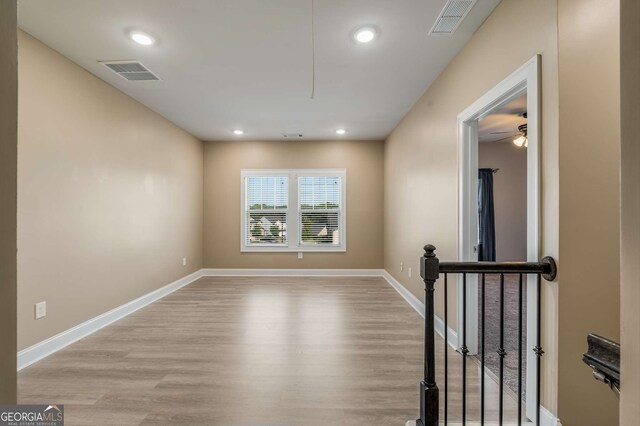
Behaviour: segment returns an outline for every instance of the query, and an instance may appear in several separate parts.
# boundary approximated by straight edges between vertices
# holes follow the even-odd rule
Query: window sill
[[[271,253],[275,252],[284,253],[296,253],[300,252],[307,253],[311,253],[318,252],[322,253],[343,252],[347,252],[346,247],[332,248],[324,247],[320,248],[306,247],[293,248],[287,247],[243,247],[240,251],[244,253]]]

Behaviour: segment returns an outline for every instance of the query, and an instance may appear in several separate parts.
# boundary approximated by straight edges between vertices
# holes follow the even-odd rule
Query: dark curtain
[[[495,220],[493,186],[493,169],[487,168],[479,169],[478,196],[479,232],[478,261],[496,261]]]

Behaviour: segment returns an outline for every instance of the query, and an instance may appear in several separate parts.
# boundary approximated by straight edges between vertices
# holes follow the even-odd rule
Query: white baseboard
[[[20,351],[17,355],[17,367],[18,371],[111,324],[183,287],[204,276],[321,276],[378,277],[382,276],[383,270],[377,269],[210,269],[204,268],[163,287],[91,319]]]
[[[457,332],[448,326],[447,329],[447,339],[448,343],[452,348],[457,350],[459,348],[458,341],[458,337]],[[436,332],[444,339],[444,322],[441,318],[436,315],[434,319],[435,327]]]
[[[543,426],[562,426],[560,420],[553,414],[543,406],[541,406],[540,409],[540,425]]]
[[[410,306],[414,308],[419,315],[424,318],[425,314],[425,310],[424,303],[403,286],[400,282],[395,279],[388,271],[384,270],[382,274],[383,278],[405,299]]]
[[[203,276],[203,270],[199,270],[174,282],[131,301],[49,338],[34,345],[18,352],[17,357],[17,369],[18,371],[48,356],[73,343],[113,323],[187,285]]]
[[[399,282],[387,271],[383,269],[382,276],[418,313],[424,319],[425,313],[424,303],[416,297]],[[456,350],[458,347],[458,341],[457,332],[450,327],[447,327],[447,339],[450,346]],[[435,330],[440,336],[444,338],[444,321],[435,314],[434,319]]]
[[[424,318],[424,304],[399,282],[388,272],[382,269],[216,269],[206,268],[195,272],[176,281],[98,316],[23,350],[18,352],[18,358],[17,367],[18,371],[95,332],[166,296],[171,293],[203,277],[246,276],[279,276],[376,277],[382,277],[395,289],[420,316]],[[561,426],[560,421],[546,409],[541,406],[541,426]],[[458,348],[458,339],[456,331],[447,326],[448,341],[453,348]],[[444,322],[436,315],[434,319],[437,334],[444,337]]]
[[[203,276],[212,277],[247,276],[293,276],[302,277],[323,276],[346,277],[378,277],[382,276],[384,271],[380,269],[230,269],[206,268],[202,270]]]

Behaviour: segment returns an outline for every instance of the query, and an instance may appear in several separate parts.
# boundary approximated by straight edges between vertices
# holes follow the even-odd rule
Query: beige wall
[[[620,424],[624,426],[632,426],[637,424],[640,416],[640,247],[640,137],[640,62],[640,4],[637,0],[621,0],[621,92],[622,122],[621,133],[622,183],[621,202],[622,206],[621,225],[621,337],[623,388],[620,400]]]
[[[586,351],[586,335],[593,332],[618,341],[620,300],[619,285],[619,213],[620,111],[619,0],[564,0],[559,2],[560,176],[560,250],[559,323],[558,402],[560,419],[567,425],[615,425],[618,418],[618,400],[608,388],[593,380],[589,368],[580,362],[582,353]]]
[[[496,261],[527,261],[527,255],[527,187],[527,150],[516,146],[510,141],[487,143],[479,143],[478,162],[480,168],[487,168],[500,169],[494,176],[494,201],[496,237]]]
[[[17,19],[16,0],[5,0],[0,2],[0,343],[0,404],[11,404],[16,402],[16,186],[17,164],[17,92],[18,88],[17,65]]]
[[[494,86],[537,54],[541,54],[542,78],[542,187],[543,222],[541,254],[558,257],[558,137],[557,10],[556,0],[525,1],[517,0],[503,0],[468,43],[421,98],[389,137],[385,145],[385,268],[418,297],[423,298],[423,286],[417,273],[410,279],[406,272],[400,272],[400,261],[418,271],[418,261],[425,243],[435,243],[440,259],[457,259],[458,195],[457,179],[458,161],[456,116]],[[543,405],[556,413],[557,307],[556,303],[558,283],[545,284],[543,302],[543,345],[546,352],[543,362]],[[451,291],[449,301],[452,311],[456,300]],[[528,25],[520,25],[524,16]],[[438,308],[441,315],[442,301]]]
[[[19,75],[18,276],[18,347],[22,349],[169,283],[202,267],[202,240],[203,150],[202,143],[155,113],[106,84],[25,33],[19,33]],[[47,317],[34,321],[34,303],[47,301]],[[188,266],[182,267],[182,257],[188,257]]]
[[[368,141],[262,142],[210,142],[204,148],[204,259],[202,263],[202,144],[147,109],[98,80],[25,34],[20,37],[19,259],[19,348],[25,347],[167,283],[200,267],[223,268],[379,268],[383,266],[419,298],[424,291],[417,273],[422,245],[434,242],[442,259],[457,258],[457,166],[456,115],[535,54],[542,54],[542,205],[542,254],[557,257],[560,268],[560,282],[545,284],[543,321],[544,371],[543,404],[560,417],[564,425],[600,425],[617,423],[617,400],[606,387],[594,381],[580,360],[587,332],[595,332],[616,340],[619,336],[618,240],[619,106],[619,8],[616,0],[575,0],[524,2],[520,0],[504,0],[384,143]],[[302,261],[293,253],[274,254],[240,253],[240,168],[302,168],[345,167],[348,174],[348,253],[307,253]],[[623,312],[623,375],[636,374],[640,341],[637,302],[638,187],[623,186],[623,296],[628,295]],[[638,182],[638,147],[635,139],[623,146],[623,182]],[[626,132],[638,134],[638,85],[635,79],[627,96]],[[622,397],[622,418],[626,425],[638,422],[637,387]],[[623,5],[636,8],[627,18],[628,37],[637,39],[638,8],[634,1],[623,0]],[[33,320],[33,303],[48,301],[48,317],[38,321]],[[629,79],[638,77],[638,56],[626,63]],[[14,166],[3,132],[1,160],[9,159],[8,172]],[[401,261],[415,270],[413,279],[398,269]],[[13,291],[2,276],[2,296]],[[12,329],[3,322],[2,332],[11,338]],[[186,269],[180,265],[183,255],[191,261]],[[513,27],[525,15],[529,24]],[[12,192],[2,183],[0,195]],[[238,219],[218,225],[229,215]],[[637,54],[637,42],[626,46]],[[6,356],[15,356],[15,348],[9,348]],[[371,229],[384,229],[384,247],[382,235]],[[0,75],[8,70],[1,61]],[[11,218],[3,209],[0,219]]]
[[[204,265],[209,268],[383,268],[383,143],[379,141],[338,141],[259,141],[209,142],[205,144],[205,222]],[[241,169],[275,169],[280,168],[345,168],[347,172],[347,251],[342,253],[305,253],[302,260],[297,259],[297,253],[240,253],[240,246],[241,191],[240,176]]]

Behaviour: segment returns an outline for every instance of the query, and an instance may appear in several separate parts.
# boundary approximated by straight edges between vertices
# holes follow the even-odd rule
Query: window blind
[[[244,219],[246,246],[275,245],[288,245],[288,236],[289,180],[287,176],[247,176],[245,180],[245,221]]]
[[[339,176],[298,176],[298,185],[299,223],[300,228],[299,245],[340,245],[342,214],[342,182]]]

